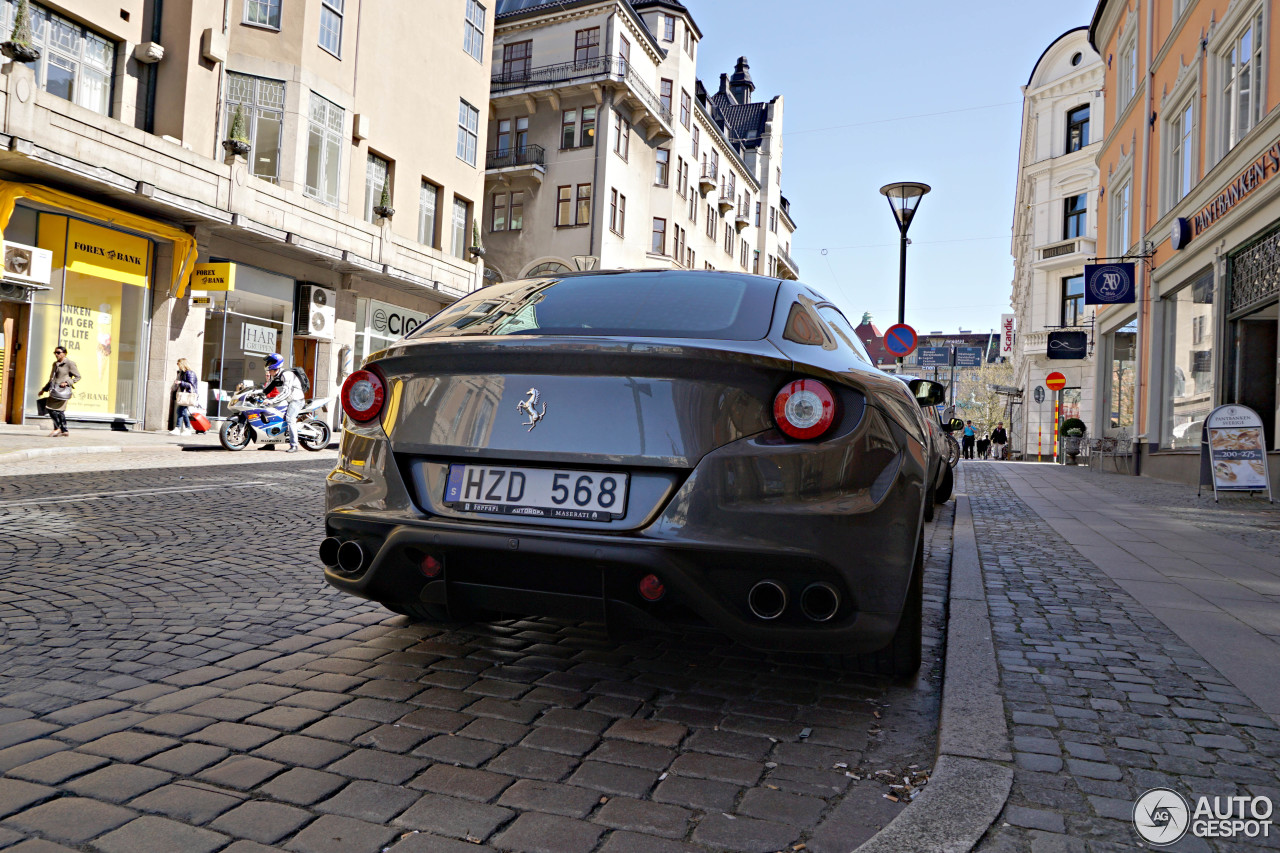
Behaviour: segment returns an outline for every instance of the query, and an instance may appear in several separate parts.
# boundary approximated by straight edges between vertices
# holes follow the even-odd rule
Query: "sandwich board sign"
[[[1202,428],[1200,488],[1212,483],[1216,502],[1221,491],[1266,491],[1270,503],[1272,499],[1262,419],[1252,409],[1240,405],[1230,404],[1215,408],[1205,420]]]

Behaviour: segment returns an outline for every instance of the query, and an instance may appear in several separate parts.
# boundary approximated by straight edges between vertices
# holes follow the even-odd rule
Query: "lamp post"
[[[887,198],[900,231],[900,262],[898,324],[905,323],[906,260],[908,240],[907,233],[921,200],[931,189],[929,185],[916,182],[898,182],[884,186],[878,191]],[[903,362],[900,357],[897,362]]]

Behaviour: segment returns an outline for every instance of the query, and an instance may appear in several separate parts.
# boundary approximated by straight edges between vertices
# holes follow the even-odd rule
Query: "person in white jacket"
[[[298,451],[297,419],[305,399],[305,395],[300,382],[292,371],[285,369],[283,357],[276,352],[266,358],[265,363],[267,370],[268,382],[265,387],[268,404],[275,406],[285,405],[286,426],[290,453]]]

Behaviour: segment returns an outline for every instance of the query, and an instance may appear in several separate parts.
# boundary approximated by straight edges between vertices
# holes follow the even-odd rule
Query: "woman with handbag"
[[[72,390],[75,383],[82,377],[75,363],[67,358],[67,351],[63,346],[57,346],[54,351],[54,359],[49,380],[39,393],[49,395],[45,399],[45,405],[54,428],[49,437],[64,437],[69,435],[66,423],[65,410],[67,402],[72,396]]]
[[[199,401],[197,392],[198,384],[196,373],[191,369],[185,357],[177,360],[177,371],[175,404],[177,408],[176,421],[176,427],[169,432],[174,435],[189,435],[194,434],[190,418],[190,408],[198,405]]]

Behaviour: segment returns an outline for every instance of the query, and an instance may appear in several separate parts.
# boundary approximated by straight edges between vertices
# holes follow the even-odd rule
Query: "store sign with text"
[[[1100,305],[1130,303],[1135,302],[1135,276],[1133,263],[1113,263],[1111,264],[1086,264],[1084,268],[1086,305]]]
[[[1280,171],[1280,142],[1276,142],[1233,180],[1210,202],[1190,219],[1192,238],[1197,237],[1246,198],[1261,185]]]
[[[235,291],[236,264],[229,262],[220,263],[209,263],[197,265],[194,270],[191,283],[191,289],[198,291]]]
[[[247,354],[269,354],[277,351],[277,330],[271,327],[261,326],[245,322],[242,327],[241,350]]]
[[[1014,337],[1015,315],[1011,314],[1002,314],[1000,326],[1001,338],[1001,344],[1000,355],[1004,358],[1012,358],[1014,350]]]
[[[66,269],[71,272],[116,282],[144,287],[148,287],[148,264],[150,253],[149,240],[70,218],[68,225],[66,252]]]
[[[1216,491],[1270,491],[1263,423],[1258,414],[1248,407],[1232,404],[1215,408],[1204,422],[1202,437],[1201,486],[1211,483]]]
[[[385,338],[399,339],[409,334],[428,319],[429,315],[425,313],[414,311],[375,300],[369,300],[368,307],[367,328],[370,334]]]

